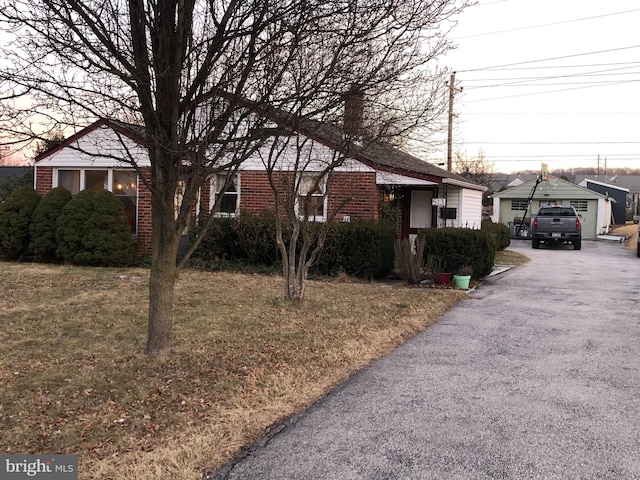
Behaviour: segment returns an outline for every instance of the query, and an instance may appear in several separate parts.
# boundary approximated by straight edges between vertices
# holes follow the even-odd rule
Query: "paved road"
[[[532,257],[531,263],[492,278],[435,325],[357,375],[267,439],[232,468],[217,472],[216,479],[613,479],[640,479],[640,259],[617,243],[584,242],[582,251],[573,251],[570,246],[532,251],[528,242],[514,241],[511,248]]]

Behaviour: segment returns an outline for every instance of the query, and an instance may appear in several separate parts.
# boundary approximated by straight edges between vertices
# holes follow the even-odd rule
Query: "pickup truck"
[[[574,250],[581,250],[581,220],[579,215],[572,206],[552,205],[547,205],[540,208],[537,215],[532,221],[532,248],[538,249],[541,242],[558,244],[563,243],[572,243]]]

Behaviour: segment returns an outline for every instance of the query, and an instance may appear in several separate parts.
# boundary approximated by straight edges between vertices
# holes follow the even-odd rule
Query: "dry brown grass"
[[[617,227],[612,230],[612,234],[624,236],[627,235],[629,240],[625,242],[625,249],[636,250],[637,246],[638,238],[638,224],[628,224],[626,225]]]
[[[0,415],[2,428],[0,451],[11,453],[79,453],[81,479],[194,479],[220,466],[264,435],[270,426],[303,409],[358,370],[434,322],[465,295],[459,291],[412,288],[389,284],[310,282],[305,303],[290,304],[281,299],[281,278],[228,273],[183,272],[176,290],[173,349],[159,358],[145,357],[148,272],[142,269],[125,270],[0,263]]]
[[[495,265],[521,265],[531,260],[527,257],[514,251],[508,250],[504,250],[496,252]]]

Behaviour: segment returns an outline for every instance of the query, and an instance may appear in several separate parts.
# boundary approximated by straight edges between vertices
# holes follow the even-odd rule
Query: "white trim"
[[[404,185],[427,186],[434,186],[439,184],[435,182],[409,177],[402,175],[389,172],[381,171],[376,171],[376,185]]]
[[[447,178],[443,178],[442,183],[469,189],[473,190],[482,191],[486,191],[489,187],[474,184],[459,180],[455,179]]]
[[[236,207],[234,213],[222,212],[217,212],[214,217],[225,217],[230,218],[237,217],[239,213],[241,190],[241,177],[240,173],[234,174],[236,187]],[[218,194],[218,177],[226,177],[226,173],[219,173],[211,176],[210,181],[209,204],[209,214],[215,204],[216,197]],[[224,195],[231,194],[228,191]]]
[[[627,193],[631,191],[627,188],[602,182],[588,178],[586,178],[578,184],[580,186],[586,188],[588,188],[588,183],[592,183],[601,186],[607,187]]]
[[[323,215],[309,215],[308,220],[319,222],[325,222],[327,218],[328,196],[327,188],[328,184],[326,175],[325,174],[318,184],[318,188],[320,188],[322,194],[313,194],[312,197],[318,197],[322,196],[323,200]],[[300,172],[298,180],[298,186],[296,194],[295,205],[296,214],[300,217],[304,218],[301,212],[299,211],[300,207],[299,201],[302,196],[306,196],[308,192],[306,191],[302,192],[301,188],[303,184],[302,177],[307,176],[307,177],[311,176],[315,180],[320,172],[312,172],[307,171],[303,172]]]
[[[139,223],[140,183],[140,177],[135,169],[131,168],[122,168],[94,167],[90,168],[71,166],[52,167],[52,188],[55,188],[59,186],[59,171],[79,171],[79,191],[86,189],[86,184],[85,173],[88,171],[107,171],[107,190],[113,193],[114,171],[131,173],[135,174],[136,180],[136,189],[135,196],[136,200],[135,207],[135,235],[138,234]]]

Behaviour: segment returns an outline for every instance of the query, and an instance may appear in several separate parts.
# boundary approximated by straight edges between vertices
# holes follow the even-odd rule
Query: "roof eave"
[[[465,182],[460,180],[449,178],[444,178],[442,183],[456,186],[468,189],[483,191],[483,192],[488,190],[488,187],[480,185],[473,183]]]

